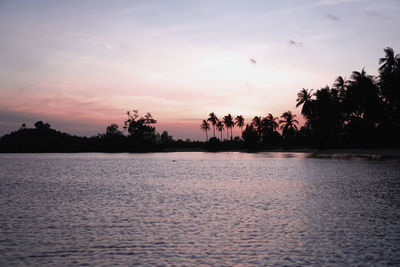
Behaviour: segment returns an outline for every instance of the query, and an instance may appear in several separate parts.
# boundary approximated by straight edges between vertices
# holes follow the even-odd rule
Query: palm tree
[[[301,112],[302,115],[307,118],[311,117],[312,110],[311,107],[312,99],[311,101],[312,94],[311,94],[313,90],[312,88],[309,92],[308,89],[303,88],[297,95],[297,97],[296,102],[297,100],[296,108],[300,106],[301,105],[303,105]]]
[[[200,128],[205,131],[206,135],[206,139],[208,142],[208,135],[207,131],[210,130],[210,126],[208,122],[205,120],[204,119],[200,127]]]
[[[211,124],[213,125],[213,132],[215,138],[215,127],[218,121],[218,119],[216,115],[215,116],[214,112],[212,112],[209,114],[209,118],[206,120],[212,123]]]
[[[379,63],[381,66],[379,67],[379,71],[381,74],[384,73],[393,73],[395,69],[396,65],[396,61],[398,61],[400,57],[400,55],[395,55],[395,53],[393,49],[389,47],[388,47],[384,49],[385,55],[385,57],[379,59]]]
[[[282,134],[286,136],[293,134],[294,134],[294,132],[298,130],[298,129],[296,125],[299,122],[295,119],[296,115],[292,114],[291,111],[286,111],[288,112],[284,112],[281,116],[282,120],[279,120],[279,124],[281,124]]]
[[[262,131],[262,126],[261,122],[262,120],[261,116],[256,116],[252,119],[252,123],[251,124],[258,134],[260,135]]]
[[[222,121],[218,121],[216,125],[216,126],[217,131],[219,131],[221,135],[221,139],[220,139],[222,142],[222,132],[224,129],[224,123]]]
[[[268,139],[273,138],[273,134],[276,130],[278,127],[278,123],[275,121],[279,118],[273,117],[273,116],[270,112],[266,117],[262,118],[261,123],[260,121],[261,126],[261,130],[262,138],[263,142],[266,143]]]
[[[350,85],[354,85],[355,83],[359,83],[363,81],[363,79],[368,79],[373,80],[373,77],[371,75],[367,75],[364,67],[361,71],[362,72],[354,71],[353,72],[351,76]]]
[[[378,89],[376,83],[372,75],[367,75],[363,67],[362,72],[354,71],[352,75],[349,86],[348,86],[350,106],[352,111],[351,116],[363,119],[366,119],[369,123],[373,124],[379,115],[379,109],[380,99],[378,93]]]
[[[379,74],[380,72],[379,78],[380,92],[384,100],[393,107],[391,108],[400,109],[400,90],[397,89],[400,88],[400,54],[395,55],[394,50],[388,46],[384,51],[385,53],[385,57],[379,59],[379,64],[382,64],[379,68]]]
[[[231,131],[231,141],[232,139],[232,128],[233,128],[235,124],[234,125],[233,116],[232,118],[231,114],[227,114],[229,115],[224,116],[224,123],[227,129],[227,137],[228,135],[228,130],[230,127]]]
[[[272,132],[276,131],[278,127],[278,123],[275,121],[279,119],[278,118],[273,116],[270,112],[265,118],[263,118],[261,123],[271,132]]]
[[[349,81],[345,78],[341,77],[343,76],[338,76],[335,81],[333,85],[334,88],[338,90],[339,96],[342,100],[343,99],[345,98],[345,94],[347,87],[349,83]]]
[[[244,119],[242,115],[238,115],[235,119],[235,121],[236,125],[240,128],[241,134],[242,136],[242,127],[243,129],[245,119]]]

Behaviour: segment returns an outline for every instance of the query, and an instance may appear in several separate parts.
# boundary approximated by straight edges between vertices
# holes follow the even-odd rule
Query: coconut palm
[[[262,131],[262,126],[261,122],[262,120],[261,116],[255,116],[252,120],[251,125],[252,125],[254,130],[260,135],[261,135]]]
[[[351,77],[350,83],[348,87],[349,94],[349,98],[350,106],[352,111],[351,115],[368,120],[373,124],[379,114],[379,109],[380,99],[378,95],[378,89],[376,83],[372,75],[367,75],[363,67],[362,72],[354,71]]]
[[[339,97],[342,99],[346,98],[345,97],[345,94],[347,87],[349,83],[349,81],[345,78],[341,77],[343,76],[338,76],[335,81],[333,85],[333,86],[338,92]]]
[[[270,112],[266,117],[262,118],[261,123],[260,121],[261,129],[257,132],[262,135],[260,136],[265,144],[269,138],[270,139],[273,138],[273,134],[276,130],[278,127],[278,123],[275,121],[279,118],[273,117],[273,116]]]
[[[296,107],[298,107],[301,105],[303,105],[301,112],[302,115],[307,118],[311,117],[312,109],[311,107],[312,103],[311,96],[312,98],[312,94],[313,89],[312,88],[309,92],[308,89],[302,89],[297,95],[297,97],[296,101],[297,101]]]
[[[200,127],[200,128],[205,131],[206,135],[206,139],[208,142],[208,130],[210,130],[210,126],[209,123],[205,120],[204,119]]]
[[[380,75],[379,78],[380,92],[383,97],[385,101],[392,105],[396,109],[400,109],[400,89],[399,91],[400,85],[400,54],[395,55],[393,48],[387,47],[384,51],[386,57],[380,58],[379,63],[380,64],[379,71]]]
[[[245,119],[244,119],[242,115],[238,115],[235,119],[235,124],[240,128],[241,134],[242,136],[242,127],[243,129]]]
[[[224,116],[224,123],[227,129],[227,137],[228,135],[228,130],[231,129],[231,141],[232,139],[232,128],[233,128],[235,124],[234,125],[233,116],[232,118],[231,114],[227,114],[229,115]]]
[[[388,47],[384,49],[385,55],[385,57],[379,59],[379,64],[381,65],[379,68],[379,72],[382,73],[393,73],[395,69],[396,65],[396,61],[398,61],[400,57],[400,55],[395,55],[395,53],[393,49],[389,47]]]
[[[298,129],[296,125],[299,122],[295,119],[296,115],[292,114],[291,111],[286,111],[288,112],[284,112],[281,116],[282,120],[279,120],[279,124],[281,124],[281,126],[282,134],[285,136],[291,135],[298,130]]]
[[[220,139],[222,142],[222,132],[224,129],[224,123],[222,121],[218,121],[216,125],[216,126],[217,131],[219,131],[221,135],[221,139]]]
[[[273,132],[277,130],[278,126],[279,126],[276,120],[278,120],[278,118],[273,116],[270,112],[264,119],[263,117],[261,124],[264,126],[262,127],[266,127],[269,132]]]
[[[215,128],[218,121],[218,119],[216,115],[215,116],[214,112],[212,112],[209,114],[209,118],[206,120],[212,123],[211,124],[213,125],[213,132],[215,138]]]

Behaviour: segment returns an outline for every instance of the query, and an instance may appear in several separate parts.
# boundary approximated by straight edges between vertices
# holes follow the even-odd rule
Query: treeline
[[[241,146],[245,148],[259,149],[276,146],[294,146],[296,144],[296,139],[298,131],[296,116],[290,110],[281,115],[281,120],[269,113],[266,117],[255,116],[250,123],[245,124],[245,120],[242,115],[238,115],[233,120],[233,116],[229,114],[219,119],[214,112],[210,113],[208,118],[202,121],[200,128],[206,133],[206,139],[210,144],[211,147],[226,147],[222,143],[227,143],[237,148]],[[233,138],[233,129],[235,126],[239,128],[241,133],[241,137],[237,136]],[[226,131],[227,137],[223,139],[223,131]],[[211,133],[211,128],[213,136],[209,139],[209,131]],[[220,136],[217,135],[219,131]]]
[[[331,87],[326,86],[316,90],[303,89],[297,94],[296,107],[301,108],[301,113],[305,119],[305,123],[300,129],[295,115],[290,111],[285,112],[278,118],[269,113],[265,116],[255,116],[248,124],[241,115],[234,117],[230,114],[219,119],[215,113],[211,112],[208,118],[203,120],[200,127],[205,133],[206,142],[184,140],[175,140],[167,132],[157,133],[154,125],[156,121],[149,112],[141,117],[136,109],[128,112],[122,131],[117,124],[112,124],[107,127],[105,133],[90,137],[79,137],[60,132],[51,128],[50,124],[39,121],[34,124],[35,128],[27,128],[24,123],[20,129],[0,138],[0,152],[128,152],[188,150],[204,150],[260,149],[280,147],[292,148],[297,147],[327,148],[370,147],[400,147],[400,55],[396,55],[391,47],[384,49],[385,56],[379,60],[378,77],[367,75],[364,69],[352,73],[348,79],[339,76]],[[233,136],[234,127],[240,128],[240,136]]]
[[[355,71],[351,74],[349,79],[338,77],[331,88],[327,86],[317,90],[313,95],[311,90],[302,89],[298,94],[296,106],[301,107],[301,114],[306,118],[306,123],[302,128],[302,135],[307,145],[316,145],[322,147],[332,146],[339,147],[355,146],[359,147],[400,146],[400,55],[395,55],[393,48],[384,48],[385,56],[379,60],[380,66],[378,70],[379,75],[376,77],[366,74],[365,70]]]
[[[244,124],[243,116],[239,115],[234,119],[229,113],[220,120],[214,113],[210,113],[208,118],[201,123],[201,129],[205,131],[207,140],[209,131],[213,130],[213,135],[208,142],[217,143],[223,140],[222,133],[225,129],[229,141],[229,130],[231,133],[230,140],[232,140],[232,129],[235,125],[241,129],[241,137],[245,147],[259,149],[276,146],[295,147],[337,148],[358,147],[400,147],[400,54],[396,55],[391,47],[384,49],[385,56],[379,60],[378,77],[367,75],[364,69],[359,72],[354,70],[349,79],[339,76],[335,81],[332,87],[326,86],[316,90],[303,89],[298,93],[296,107],[301,108],[301,112],[307,123],[298,129],[298,123],[291,111],[284,112],[279,119],[270,114],[265,117],[255,116],[250,123]],[[219,141],[215,131],[220,132]]]
[[[118,124],[112,124],[106,127],[105,133],[90,137],[83,137],[75,136],[52,129],[50,124],[39,121],[34,124],[34,128],[27,128],[24,123],[19,130],[3,136],[0,140],[0,152],[80,152],[134,152],[165,151],[171,149],[188,149],[192,150],[201,147],[201,142],[186,140],[175,140],[165,130],[161,134],[156,132],[156,128],[152,126],[156,121],[149,112],[141,118],[136,110],[126,112],[128,117],[124,123],[123,129],[126,133],[120,130]]]

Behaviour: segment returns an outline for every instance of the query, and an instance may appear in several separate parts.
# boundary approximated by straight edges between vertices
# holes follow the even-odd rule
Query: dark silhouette
[[[208,141],[208,130],[210,130],[210,126],[206,120],[203,120],[201,125],[200,127],[204,132],[205,130],[206,136],[206,141]]]
[[[209,119],[208,117],[207,121],[211,122],[212,126],[213,124],[213,133],[215,139],[215,128],[218,121],[218,119],[214,113],[215,112],[211,112],[209,115]]]
[[[241,132],[241,135],[243,131],[242,130],[242,129],[244,125],[245,120],[242,115],[238,115],[235,119],[235,123],[239,128]]]
[[[354,71],[348,81],[340,75],[335,81],[332,88],[326,87],[319,89],[313,95],[307,90],[303,89],[299,92],[297,100],[297,107],[302,106],[301,113],[307,121],[302,128],[301,133],[303,140],[307,140],[308,145],[320,147],[390,147],[399,146],[400,126],[400,56],[395,54],[392,48],[384,48],[385,57],[380,58],[379,77],[368,76],[364,68],[360,71]]]
[[[260,148],[259,143],[261,139],[261,138],[257,130],[253,125],[254,124],[247,124],[242,134],[242,138],[244,142],[245,147],[249,148],[250,149],[258,149]]]
[[[221,139],[221,141],[223,140],[222,137],[222,133],[224,129],[225,126],[223,122],[222,121],[218,121],[216,125],[217,132],[218,131],[219,131],[221,135],[220,141]]]
[[[278,118],[273,116],[270,112],[266,117],[263,118],[261,122],[262,132],[263,141],[264,145],[273,145],[278,143],[280,138],[280,136],[277,130],[279,126],[278,121],[277,123]]]
[[[128,111],[123,127],[124,131],[120,131],[118,125],[113,123],[106,127],[105,133],[90,137],[82,137],[74,136],[54,130],[49,123],[39,121],[34,124],[34,128],[29,128],[24,124],[17,130],[0,138],[0,152],[134,152],[188,150],[208,150],[215,151],[222,150],[259,149],[283,147],[287,148],[300,147],[322,148],[373,147],[400,147],[400,55],[396,55],[393,49],[388,47],[384,49],[384,57],[379,59],[379,75],[375,77],[368,75],[364,68],[351,74],[349,80],[338,75],[331,88],[326,86],[316,90],[301,89],[297,95],[296,104],[305,120],[305,124],[299,130],[296,116],[290,111],[284,112],[279,119],[269,113],[266,117],[254,116],[250,124],[245,125],[243,115],[237,115],[234,120],[231,114],[226,115],[221,122],[213,111],[208,118],[202,121],[200,128],[206,133],[206,142],[175,140],[165,130],[161,134],[157,133],[154,125],[156,121],[149,112],[141,118],[137,110]],[[241,136],[233,137],[233,129],[235,125],[240,128]],[[209,121],[213,127],[213,137],[209,139],[208,134],[210,127]],[[225,126],[227,133],[227,139],[222,141],[222,133]],[[221,140],[215,137],[215,128],[221,133]]]
[[[231,131],[231,135],[230,140],[232,140],[233,139],[232,134],[232,130],[235,124],[233,120],[233,116],[232,118],[231,114],[227,114],[229,115],[224,116],[223,121],[224,119],[224,123],[227,129],[227,139],[229,139],[229,135],[228,137],[229,128]]]
[[[122,132],[118,130],[119,126],[118,125],[113,123],[114,124],[109,125],[106,129],[106,135],[109,136],[119,136],[123,134]]]
[[[282,136],[284,140],[290,144],[292,144],[294,140],[295,134],[297,133],[298,129],[296,125],[299,122],[293,118],[297,117],[290,112],[292,111],[287,111],[281,115],[282,120],[279,120],[280,125],[281,123]]]

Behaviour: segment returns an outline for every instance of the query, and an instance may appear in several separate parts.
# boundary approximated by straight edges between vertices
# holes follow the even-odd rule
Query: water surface
[[[0,154],[0,265],[132,265],[136,264],[151,265],[299,265],[378,265],[400,264],[400,163],[394,160],[336,159],[310,158],[309,154],[271,153],[192,153],[103,154]]]

